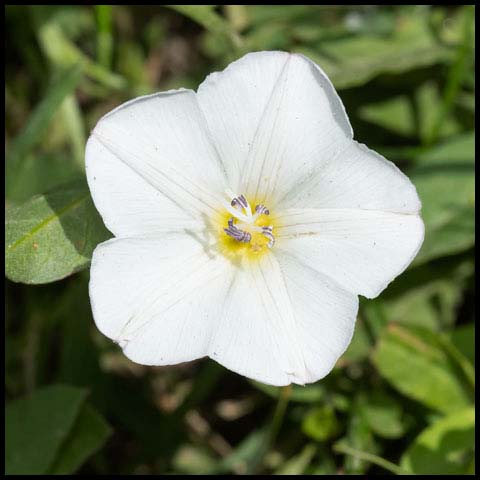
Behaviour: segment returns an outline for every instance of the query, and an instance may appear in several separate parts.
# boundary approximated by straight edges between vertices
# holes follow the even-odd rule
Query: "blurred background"
[[[425,473],[474,474],[474,6],[308,6],[236,5],[220,6],[6,6],[6,385],[6,473],[160,474],[221,473],[340,474]],[[425,243],[413,264],[376,299],[361,302],[354,339],[330,375],[315,384],[283,390],[247,380],[206,359],[171,367],[145,367],[126,360],[120,349],[97,331],[92,320],[88,294],[89,259],[96,244],[110,237],[94,208],[84,181],[84,146],[90,130],[104,113],[132,97],[173,88],[197,88],[205,76],[249,51],[276,49],[304,53],[327,72],[345,105],[357,139],[395,162],[412,179],[422,200],[426,234]]]

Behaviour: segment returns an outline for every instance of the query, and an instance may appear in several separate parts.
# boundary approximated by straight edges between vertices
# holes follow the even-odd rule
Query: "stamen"
[[[248,218],[252,218],[252,213],[251,208],[249,203],[246,199],[243,194],[238,197],[233,198],[231,202],[231,206],[239,210],[243,209],[245,212]]]
[[[265,231],[264,230],[263,235],[269,239],[269,241],[267,245],[270,249],[271,248],[273,247],[275,243],[275,239],[273,235],[270,231]]]
[[[273,235],[273,226],[259,226],[254,223],[260,215],[269,215],[269,210],[265,205],[261,204],[256,205],[254,215],[252,215],[252,211],[249,203],[243,194],[234,198],[232,193],[231,195],[232,199],[230,205],[226,204],[228,210],[232,215],[228,221],[228,228],[223,229],[227,235],[239,242],[248,243],[252,240],[252,234],[260,234],[264,236],[268,239],[267,247],[272,248],[275,243],[275,239]],[[260,247],[256,244],[253,246],[258,249]],[[233,222],[240,221],[235,225]],[[229,194],[233,192],[228,191]]]
[[[226,233],[237,241],[247,243],[251,241],[251,234],[248,232],[241,230],[238,229],[234,226],[232,226],[228,228],[223,229]]]
[[[256,213],[260,214],[269,215],[270,212],[269,212],[268,208],[261,204],[257,205],[256,204],[255,211]]]

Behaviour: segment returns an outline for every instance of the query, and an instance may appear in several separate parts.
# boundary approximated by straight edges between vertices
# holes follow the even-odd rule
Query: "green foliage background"
[[[234,6],[10,6],[6,8],[6,342],[6,473],[276,473],[309,474],[410,472],[465,474],[474,472],[474,262],[474,6],[441,7],[418,6],[380,7],[238,5]],[[87,289],[89,260],[95,245],[110,236],[94,207],[84,180],[84,147],[88,133],[102,114],[134,96],[180,87],[196,88],[205,76],[249,51],[275,49],[301,52],[318,62],[331,78],[345,104],[357,138],[395,162],[414,182],[422,199],[427,238],[416,260],[378,299],[362,302],[353,342],[330,375],[316,384],[282,390],[248,381],[207,359],[164,369],[133,364],[93,326]]]

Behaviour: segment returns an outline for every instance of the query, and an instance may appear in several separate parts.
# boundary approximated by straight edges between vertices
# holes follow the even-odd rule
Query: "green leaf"
[[[374,390],[366,397],[359,407],[360,413],[373,432],[379,436],[385,438],[398,438],[402,436],[404,432],[404,425],[402,421],[402,409],[400,403],[382,391]]]
[[[352,449],[369,452],[371,457],[375,457],[375,454],[378,453],[378,446],[373,436],[372,431],[369,425],[360,413],[360,403],[357,397],[353,403],[349,413],[347,433],[340,441],[336,443],[334,448],[338,451],[337,446],[346,444]],[[345,457],[344,464],[345,473],[350,474],[364,474],[368,468],[368,464],[364,460],[370,461],[369,459],[362,458],[362,456],[349,454]],[[342,453],[349,453],[346,450]]]
[[[475,241],[474,220],[475,187],[474,164],[474,151],[475,141],[473,132],[453,138],[442,144],[418,154],[416,158],[417,166],[409,172],[409,176],[416,187],[422,203],[422,214],[425,224],[425,241],[414,263],[419,264],[436,257],[457,253],[473,246]]]
[[[13,281],[34,284],[51,282],[65,277],[89,265],[92,252],[98,243],[107,239],[109,235],[93,204],[86,184],[83,180],[69,184],[50,193],[33,197],[22,205],[8,208],[6,212],[6,240],[5,253],[7,277]]]
[[[6,184],[6,196],[9,197],[15,194],[15,177],[22,163],[27,155],[31,150],[39,142],[46,131],[53,117],[66,97],[73,92],[79,83],[82,75],[82,69],[79,65],[75,65],[60,74],[55,80],[41,101],[30,116],[27,124],[23,130],[13,141],[11,145],[7,150],[7,154],[6,167],[9,180]]]
[[[423,431],[409,447],[402,457],[400,466],[415,474],[428,474],[459,475],[471,473],[469,467],[474,457],[475,433],[475,413],[474,408],[468,408],[454,413],[437,421]]]
[[[269,429],[264,427],[253,431],[247,435],[235,449],[228,456],[224,458],[221,464],[221,468],[227,470],[232,470],[238,474],[244,474],[249,470],[251,465],[257,460],[258,453],[266,442],[268,442],[269,434]]]
[[[451,327],[455,323],[464,295],[464,290],[467,281],[473,273],[474,267],[470,258],[465,260],[455,259],[438,261],[433,265],[429,263],[410,269],[388,288],[381,298],[368,303],[376,303],[381,302],[388,313],[388,321],[423,327],[438,331]]]
[[[403,96],[393,97],[381,102],[361,106],[358,113],[360,118],[392,131],[394,133],[408,137],[413,136],[416,132],[414,114],[412,106],[407,96]]]
[[[472,324],[463,325],[456,328],[452,331],[448,335],[451,341],[455,346],[471,363],[473,366],[475,363],[475,326],[472,322]]]
[[[378,75],[385,73],[401,73],[416,68],[447,62],[451,59],[453,54],[452,50],[439,42],[435,37],[428,24],[428,12],[425,8],[417,7],[415,12],[399,14],[396,20],[394,32],[387,37],[369,33],[356,35],[344,36],[329,40],[321,40],[316,49],[311,46],[294,48],[295,50],[305,54],[320,65],[324,69],[336,88],[342,89],[364,84]]]
[[[417,168],[413,170],[413,173],[422,173],[426,170],[434,168],[458,167],[463,167],[466,169],[475,165],[475,132],[471,131],[451,137],[442,143],[432,147],[420,150],[415,156],[415,160],[417,164]]]
[[[436,141],[445,118],[448,118],[448,114],[452,107],[460,89],[463,81],[470,71],[470,60],[472,56],[474,46],[472,41],[473,37],[474,23],[472,19],[474,16],[474,6],[466,6],[462,8],[463,18],[463,36],[462,41],[457,48],[455,60],[451,66],[447,75],[445,88],[442,96],[442,100],[437,111],[437,115],[432,127],[425,138],[426,144],[432,144]]]
[[[435,81],[432,80],[425,83],[418,88],[415,93],[415,99],[418,112],[418,134],[423,145],[427,143],[427,139],[433,129],[440,109],[441,99],[438,87]],[[449,112],[443,120],[438,131],[439,137],[443,139],[460,133],[462,127],[454,115]]]
[[[53,385],[37,391],[29,396],[13,401],[7,405],[5,413],[6,417],[6,473],[10,475],[23,474],[42,474],[47,472],[62,444],[70,432],[85,400],[86,390],[62,385]]]
[[[441,100],[436,83],[428,81],[416,90],[415,97],[411,98],[407,95],[394,96],[382,101],[367,104],[360,107],[358,113],[360,118],[386,129],[398,135],[411,138],[419,137],[423,140],[428,135],[436,118],[436,113]],[[448,114],[443,120],[437,134],[443,138],[459,134],[462,127],[452,114]],[[415,117],[418,110],[418,119]]]
[[[229,23],[214,10],[215,5],[165,5],[168,7],[186,16],[202,26],[216,37],[222,37],[233,43],[233,46],[238,46],[241,42],[240,38],[236,32],[231,27]]]
[[[443,412],[450,412],[468,405],[471,401],[455,367],[444,350],[442,349],[435,333],[425,330],[391,324],[383,333],[374,353],[373,358],[374,363],[381,375],[403,394],[433,409]]]
[[[310,437],[318,441],[325,441],[337,435],[339,431],[339,424],[336,417],[334,409],[329,405],[324,405],[324,406],[313,408],[304,418],[302,425],[302,431]]]
[[[23,158],[15,172],[15,174],[8,177],[7,188],[7,201],[17,203],[24,202],[35,195],[41,194],[60,185],[74,180],[84,174],[84,170],[80,170],[79,166],[69,158],[66,154],[50,153],[41,155],[29,155]]]
[[[68,475],[75,473],[78,468],[83,464],[88,457],[101,448],[111,433],[110,427],[99,413],[92,407],[85,403],[69,435],[58,452],[56,459],[53,465],[49,470],[50,474]]]
[[[215,5],[165,5],[168,7],[189,18],[202,26],[207,30],[213,33],[229,31],[229,24],[219,15],[215,11]]]
[[[300,453],[296,455],[291,458],[278,469],[275,473],[275,475],[302,475],[310,464],[317,450],[315,445],[311,444],[307,444]]]
[[[84,171],[85,165],[84,161],[86,140],[84,125],[78,101],[73,95],[69,95],[64,101],[61,108],[62,119],[65,125],[70,140],[72,156],[78,168]]]
[[[113,10],[112,5],[95,5],[95,12],[97,27],[97,51],[98,63],[107,69],[109,69],[111,64],[113,48],[112,21],[112,12]]]
[[[44,53],[53,64],[59,67],[68,67],[75,64],[81,64],[86,74],[100,83],[105,86],[116,90],[125,88],[127,84],[124,78],[111,72],[102,66],[93,61],[88,57],[69,40],[59,25],[54,22],[48,22],[41,26],[38,32],[39,42]]]

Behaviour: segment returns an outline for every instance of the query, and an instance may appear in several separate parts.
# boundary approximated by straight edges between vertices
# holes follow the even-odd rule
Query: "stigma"
[[[265,225],[264,219],[259,217],[271,215],[269,210],[264,204],[257,204],[253,211],[248,201],[243,194],[239,196],[234,196],[229,205],[226,207],[231,216],[228,220],[228,227],[223,229],[226,235],[240,243],[249,244],[254,252],[261,250],[265,244],[270,249],[274,246],[275,242],[272,225]]]

